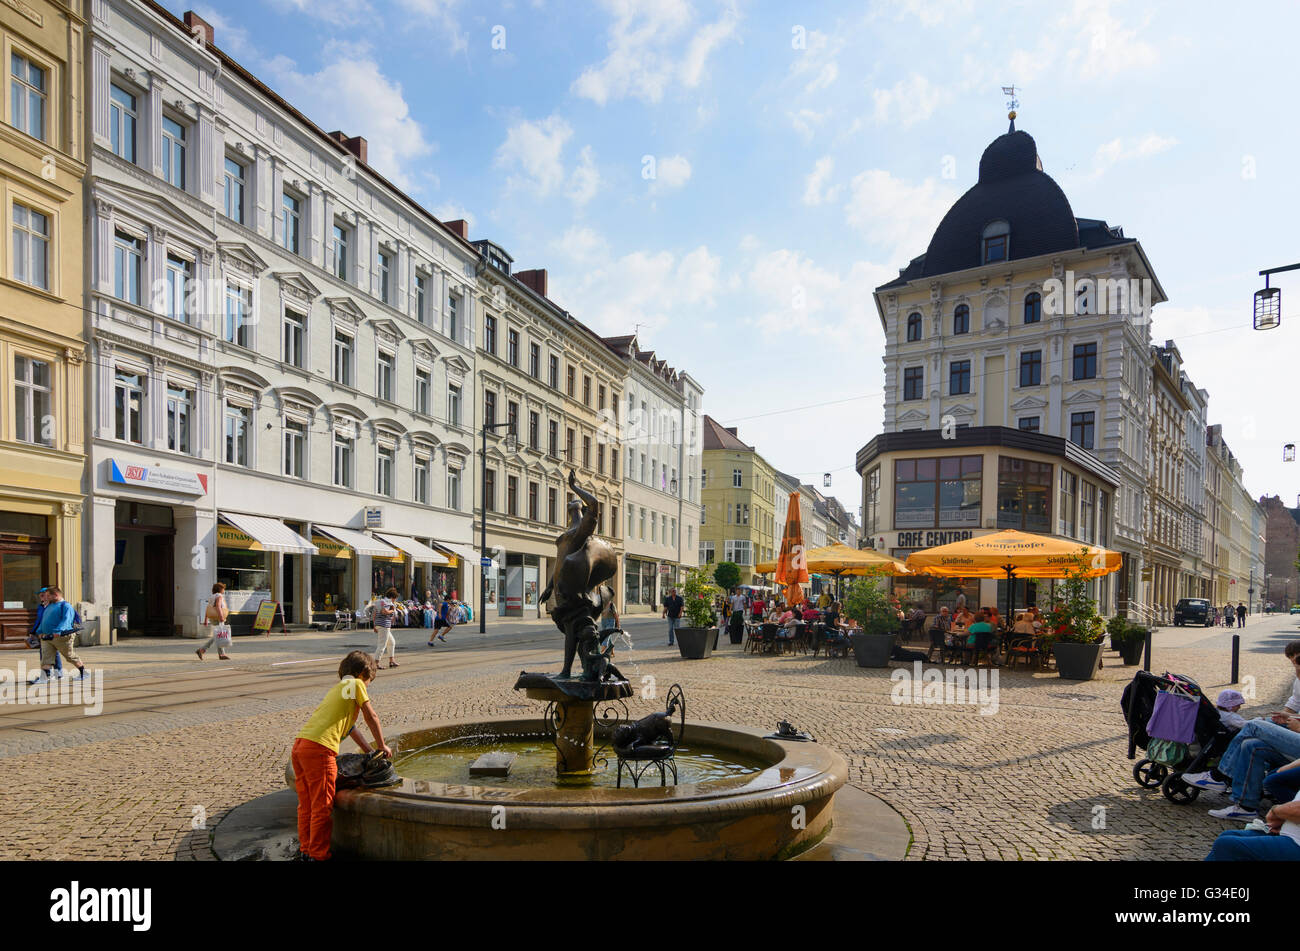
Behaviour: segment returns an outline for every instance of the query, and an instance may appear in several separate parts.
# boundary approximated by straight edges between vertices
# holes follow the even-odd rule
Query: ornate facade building
[[[24,0],[0,5],[0,37],[5,83],[0,109],[0,201],[5,223],[0,230],[0,391],[6,398],[0,430],[0,581],[5,592],[0,610],[0,648],[27,648],[26,637],[35,619],[37,589],[58,583],[67,599],[90,613],[82,598],[82,556],[83,472],[85,463],[84,390],[86,352],[83,314],[83,178],[86,170],[84,57],[86,24],[81,0]]]
[[[193,634],[214,580],[224,582],[237,627],[248,624],[263,599],[279,602],[289,623],[329,619],[388,587],[472,595],[477,553],[471,545],[473,400],[476,249],[369,167],[366,140],[322,130],[220,50],[211,26],[192,13],[180,20],[152,1],[92,0],[89,45],[88,309],[92,517],[86,522],[87,595],[103,618],[112,605],[114,630]]]

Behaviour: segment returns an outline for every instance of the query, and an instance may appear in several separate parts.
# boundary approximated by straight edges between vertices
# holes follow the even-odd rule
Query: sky
[[[322,127],[368,138],[370,164],[442,219],[467,218],[471,239],[490,238],[510,252],[518,269],[545,267],[553,300],[604,336],[629,333],[705,386],[704,408],[782,470],[820,487],[824,472],[849,512],[861,505],[855,452],[882,430],[884,340],[871,292],[924,250],[943,213],[976,179],[979,155],[1007,127],[1005,85],[1017,87],[1018,127],[1034,136],[1045,171],[1063,187],[1077,217],[1100,218],[1140,241],[1169,299],[1153,311],[1153,341],[1175,340],[1190,378],[1210,393],[1209,416],[1243,465],[1247,490],[1297,503],[1300,463],[1282,463],[1283,444],[1300,441],[1292,384],[1300,351],[1300,272],[1281,276],[1283,325],[1267,333],[1251,330],[1251,305],[1260,269],[1300,262],[1294,220],[1300,200],[1293,37],[1300,33],[1300,4],[1252,2],[1245,17],[1200,0],[1132,4],[1099,0],[981,3],[965,0],[783,4],[719,0],[209,0],[194,4],[163,0],[176,15],[192,8],[215,26],[217,44]]]

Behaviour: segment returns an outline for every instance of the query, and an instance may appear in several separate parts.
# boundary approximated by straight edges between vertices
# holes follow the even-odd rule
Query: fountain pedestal
[[[574,780],[590,779],[594,771],[596,745],[595,738],[596,707],[598,703],[621,700],[632,695],[630,683],[620,677],[595,682],[574,678],[563,678],[548,674],[521,672],[514,689],[523,689],[528,698],[546,702],[551,723],[556,747],[556,769],[558,778]]]

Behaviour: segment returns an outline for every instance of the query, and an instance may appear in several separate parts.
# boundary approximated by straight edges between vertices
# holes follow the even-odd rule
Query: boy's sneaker
[[[78,676],[74,679],[80,680],[91,679],[91,673],[89,669],[83,666]]]
[[[1227,784],[1214,779],[1208,771],[1189,774],[1184,774],[1180,777],[1181,781],[1189,786],[1209,791],[1222,792],[1227,790]]]
[[[1245,821],[1249,821],[1257,818],[1257,813],[1253,810],[1244,809],[1239,805],[1235,803],[1221,809],[1213,810],[1208,811],[1210,816],[1220,819]]]
[[[437,639],[442,641],[445,643],[446,641],[444,636],[441,633],[437,635]]]

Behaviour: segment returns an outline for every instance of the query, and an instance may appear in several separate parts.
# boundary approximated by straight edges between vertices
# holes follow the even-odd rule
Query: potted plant
[[[683,586],[684,612],[688,626],[679,626],[675,632],[680,655],[683,659],[701,659],[710,657],[717,644],[719,632],[713,612],[714,600],[722,590],[712,581],[706,568],[697,568],[688,572]]]
[[[1055,594],[1045,627],[1051,636],[1052,648],[1061,678],[1072,680],[1091,680],[1100,666],[1106,624],[1097,612],[1095,601],[1088,597],[1086,572],[1090,569],[1085,547],[1081,548],[1066,571],[1066,578]]]
[[[844,597],[844,612],[847,617],[858,622],[862,630],[851,634],[850,639],[858,666],[880,668],[887,667],[900,627],[897,608],[891,603],[891,597],[877,585],[877,577],[868,576],[855,579],[850,585]]]
[[[1125,621],[1118,633],[1112,630],[1111,637],[1112,647],[1118,651],[1121,655],[1124,665],[1133,666],[1141,662],[1148,632],[1147,628],[1140,625],[1131,624],[1123,619],[1119,619]]]

